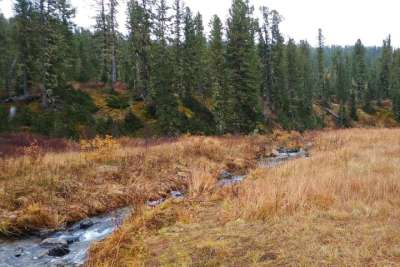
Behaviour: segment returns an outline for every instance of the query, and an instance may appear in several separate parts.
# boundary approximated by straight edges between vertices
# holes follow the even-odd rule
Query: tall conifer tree
[[[252,32],[253,28],[252,12],[252,8],[247,1],[239,0],[233,0],[227,25],[227,38],[226,65],[228,73],[228,79],[234,98],[234,112],[235,110],[233,125],[227,126],[232,130],[238,132],[249,132],[255,129],[261,118],[260,103],[260,80],[257,65],[257,55],[255,47],[255,43]]]

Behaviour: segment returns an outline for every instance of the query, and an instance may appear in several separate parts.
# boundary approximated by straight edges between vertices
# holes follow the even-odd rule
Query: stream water
[[[78,266],[83,265],[87,257],[88,250],[93,243],[104,239],[120,226],[123,221],[131,212],[131,208],[124,208],[102,216],[96,217],[79,222],[75,224],[71,227],[65,230],[59,231],[49,235],[44,238],[36,237],[32,237],[22,240],[10,241],[0,240],[0,267],[41,267]]]
[[[0,240],[0,267],[57,267],[66,266],[71,267],[80,266],[84,264],[87,258],[87,253],[90,247],[94,242],[103,240],[115,231],[128,216],[132,213],[132,209],[127,208],[117,210],[106,215],[90,218],[77,223],[67,229],[59,231],[39,237],[35,236],[24,239],[12,241],[8,240]],[[272,168],[289,160],[308,156],[306,150],[298,150],[278,149],[274,155],[264,159],[259,162],[259,167],[264,168]],[[230,186],[240,183],[245,180],[247,176],[236,176],[226,172],[222,173],[218,183],[221,186]],[[156,207],[164,202],[166,198],[155,199],[147,202],[148,207]],[[174,198],[183,198],[184,194],[179,191],[171,191],[169,197]]]
[[[300,158],[307,157],[307,152],[303,149],[287,149],[281,148],[276,151],[274,155],[263,159],[258,162],[258,167],[263,168],[272,168],[282,164],[288,161]],[[248,177],[245,175],[233,175],[228,172],[223,172],[220,176],[219,182],[218,182],[220,186],[231,186],[242,182]]]

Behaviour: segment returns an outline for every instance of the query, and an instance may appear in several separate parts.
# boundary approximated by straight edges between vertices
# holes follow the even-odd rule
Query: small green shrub
[[[109,97],[108,97],[106,101],[107,101],[107,106],[114,109],[125,109],[129,107],[129,102],[127,97],[121,96],[113,95]]]
[[[108,118],[98,118],[96,122],[96,132],[100,135],[111,135],[115,130],[115,129],[117,126],[113,119],[110,117],[106,117]]]
[[[125,117],[123,122],[122,129],[124,134],[131,134],[142,128],[143,128],[143,124],[141,120],[136,116],[133,113],[129,112]]]

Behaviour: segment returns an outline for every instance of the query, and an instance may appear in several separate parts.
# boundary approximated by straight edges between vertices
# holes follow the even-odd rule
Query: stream
[[[105,215],[84,220],[75,224],[68,229],[56,232],[45,237],[32,237],[22,240],[10,241],[0,240],[0,267],[18,267],[22,266],[29,267],[38,267],[47,266],[51,267],[66,266],[78,266],[83,265],[87,257],[87,253],[90,247],[94,242],[103,240],[119,227],[123,221],[131,212],[131,208],[123,208]]]
[[[132,212],[132,208],[123,208],[102,216],[95,217],[81,221],[64,230],[40,236],[34,236],[23,239],[13,241],[0,239],[0,267],[59,267],[63,266],[74,267],[84,265],[87,258],[87,254],[90,247],[95,242],[103,240],[114,232]],[[262,168],[272,168],[290,160],[308,156],[306,151],[302,149],[291,149],[280,148],[273,153],[270,157],[260,160],[258,166]],[[224,170],[218,178],[218,185],[222,187],[235,185],[244,181],[247,177],[246,175],[236,176]],[[150,207],[155,207],[166,201],[166,197],[154,200],[149,200],[146,204]],[[171,191],[169,197],[177,199],[184,198],[184,194],[179,191]]]
[[[269,157],[259,160],[258,165],[259,168],[273,168],[291,160],[308,157],[307,151],[303,149],[293,149],[279,148]],[[231,186],[242,182],[248,177],[245,175],[234,175],[224,170],[220,175],[218,184],[223,187],[227,186]]]

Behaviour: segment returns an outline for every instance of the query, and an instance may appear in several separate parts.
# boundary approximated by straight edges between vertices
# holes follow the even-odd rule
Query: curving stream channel
[[[83,266],[86,260],[89,248],[95,242],[103,240],[113,233],[132,212],[132,208],[123,208],[102,216],[90,218],[77,223],[67,229],[58,231],[50,234],[39,236],[34,236],[24,239],[12,241],[0,239],[0,267],[59,267],[63,266],[67,267]],[[264,168],[272,168],[289,160],[308,156],[306,151],[302,149],[292,150],[281,148],[268,158],[264,159],[259,162],[259,167]],[[240,183],[246,179],[246,176],[237,176],[225,171],[220,174],[218,185],[223,186],[230,186]],[[166,198],[148,201],[147,204],[150,207],[158,206],[164,202]],[[169,197],[176,198],[184,198],[184,193],[177,191],[171,191]]]

